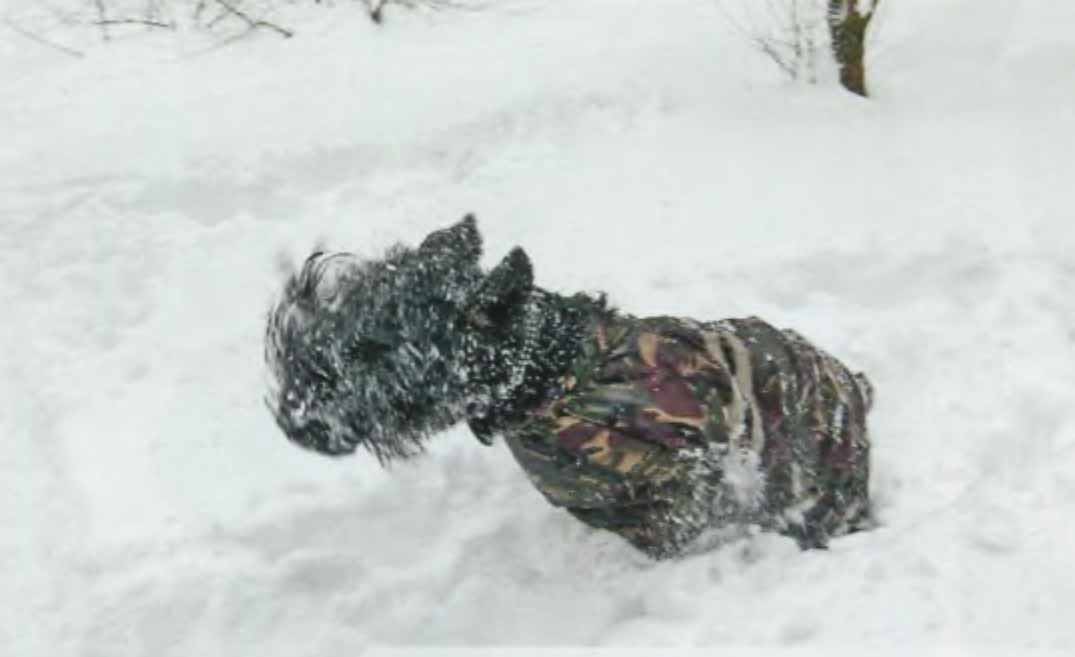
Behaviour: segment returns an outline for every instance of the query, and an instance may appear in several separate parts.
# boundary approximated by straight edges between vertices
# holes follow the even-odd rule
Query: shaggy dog
[[[602,297],[556,294],[534,286],[531,260],[517,247],[488,273],[480,268],[481,237],[472,215],[458,223],[429,235],[416,249],[395,245],[381,259],[364,261],[347,254],[314,253],[290,279],[268,316],[265,355],[275,382],[267,401],[279,427],[292,442],[325,455],[341,456],[363,447],[383,462],[416,456],[428,438],[464,420],[483,444],[500,434],[530,479],[550,502],[592,526],[614,531],[654,558],[674,557],[699,545],[698,537],[710,530],[754,526],[792,536],[804,547],[824,547],[831,538],[869,525],[867,412],[872,402],[869,382],[792,331],[776,329],[756,317],[706,322],[670,317],[637,318],[610,308]]]

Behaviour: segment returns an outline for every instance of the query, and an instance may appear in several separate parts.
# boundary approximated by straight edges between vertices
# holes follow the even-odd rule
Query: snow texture
[[[403,654],[392,646],[587,646],[621,653],[644,646],[784,648],[832,656],[877,646],[901,654],[1067,654],[1075,643],[1075,324],[1072,136],[1075,132],[1075,11],[1068,2],[907,0],[882,4],[871,67],[873,99],[854,98],[830,82],[792,87],[704,1],[510,0],[475,12],[389,12],[379,29],[348,2],[335,8],[296,6],[273,16],[298,32],[290,41],[265,32],[210,50],[196,37],[129,30],[75,58],[0,26],[0,301],[4,315],[0,427],[0,655],[37,656]],[[708,319],[754,314],[795,329],[873,380],[873,491],[881,527],[835,541],[829,550],[800,552],[790,539],[760,534],[679,561],[654,564],[614,536],[588,529],[536,494],[503,445],[484,449],[460,426],[432,439],[428,455],[382,470],[369,454],[329,460],[288,444],[261,403],[268,382],[261,356],[265,313],[283,281],[278,259],[299,262],[316,243],[375,257],[396,241],[409,243],[473,210],[486,236],[485,268],[517,244],[527,248],[539,285],[558,291],[606,291],[616,306],[638,315],[670,314]],[[7,0],[3,11],[17,21],[32,3]]]

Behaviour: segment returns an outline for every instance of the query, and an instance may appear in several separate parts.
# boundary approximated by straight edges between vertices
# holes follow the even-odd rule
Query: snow
[[[864,646],[930,654],[1065,654],[1075,640],[1075,524],[1075,296],[1072,136],[1075,132],[1073,8],[1064,3],[905,0],[881,6],[869,101],[843,93],[829,80],[815,87],[787,85],[705,1],[512,0],[474,12],[389,12],[379,30],[350,5],[291,8],[275,16],[299,34],[288,41],[266,32],[213,50],[198,35],[130,35],[104,47],[56,29],[48,36],[87,53],[78,60],[0,27],[0,303],[4,309],[0,429],[0,655],[230,655],[400,654],[398,646],[586,646],[617,651],[651,645],[856,655]],[[752,314],[797,330],[872,378],[873,486],[881,527],[836,541],[828,551],[801,552],[788,539],[762,534],[678,562],[652,563],[612,535],[594,532],[542,501],[502,444],[484,449],[463,427],[440,436],[425,457],[381,471],[373,458],[324,459],[287,444],[260,400],[268,384],[261,360],[265,312],[281,281],[278,262],[299,260],[317,243],[375,256],[396,240],[410,243],[470,211],[478,215],[489,267],[516,243],[528,250],[539,282],[557,291],[602,290],[624,311],[714,319]],[[31,3],[7,0],[3,13],[18,18]]]

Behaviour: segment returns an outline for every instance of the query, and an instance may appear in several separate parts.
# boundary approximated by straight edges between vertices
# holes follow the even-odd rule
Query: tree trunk
[[[827,21],[830,33],[834,57],[838,65],[841,85],[850,91],[861,96],[867,96],[866,75],[864,62],[866,33],[870,22],[875,13],[880,0],[872,0],[869,10],[861,9],[860,0],[828,0]]]

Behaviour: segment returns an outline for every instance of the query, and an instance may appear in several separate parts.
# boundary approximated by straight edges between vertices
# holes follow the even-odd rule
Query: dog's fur
[[[417,455],[427,437],[465,419],[483,442],[528,405],[571,358],[576,329],[586,311],[603,308],[603,300],[579,295],[567,299],[535,289],[529,257],[516,247],[488,274],[480,269],[481,241],[474,218],[469,215],[454,226],[430,234],[416,250],[396,245],[379,260],[364,261],[350,254],[315,252],[289,280],[268,318],[265,356],[276,383],[266,401],[280,428],[294,443],[327,455],[349,454],[362,445],[383,462]]]

